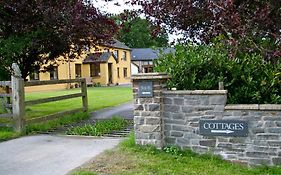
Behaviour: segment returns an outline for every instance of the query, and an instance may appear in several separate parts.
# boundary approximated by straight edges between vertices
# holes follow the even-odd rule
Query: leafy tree
[[[138,48],[159,47],[166,47],[168,44],[168,35],[166,31],[165,30],[161,30],[157,32],[154,32],[156,27],[150,22],[148,20],[140,18],[141,17],[133,17],[125,18],[125,20],[123,23],[118,16],[116,20],[120,25],[120,29],[118,33],[117,38],[128,46],[132,48]]]
[[[225,45],[229,47],[230,56],[235,58],[236,54],[253,52],[260,53],[266,58],[281,58],[281,1],[273,0],[179,0],[175,1],[167,0],[131,0],[131,3],[140,5],[144,8],[141,11],[152,21],[160,26],[166,25],[171,31],[182,31],[186,40],[190,39],[197,42],[199,40],[206,43],[213,42],[212,40],[217,37],[221,38]]]
[[[112,37],[117,30],[117,27],[114,21],[101,14],[91,3],[80,0],[51,0],[47,1],[41,0],[2,0],[0,3],[0,63],[2,67],[0,71],[5,71],[10,72],[12,62],[18,63],[18,64],[22,72],[23,78],[26,78],[29,74],[43,65],[52,65],[57,61],[57,57],[62,55],[71,59],[73,59],[81,53],[84,47],[82,46],[93,46],[98,43],[106,42],[110,41]]]

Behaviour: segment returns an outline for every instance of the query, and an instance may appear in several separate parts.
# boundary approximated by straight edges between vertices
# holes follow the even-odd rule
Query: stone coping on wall
[[[223,95],[227,94],[227,90],[179,90],[175,91],[163,91],[162,93],[167,95],[171,95],[175,94],[180,95]]]
[[[164,79],[168,79],[172,78],[165,73],[140,73],[138,74],[134,74],[131,76],[131,80],[148,80],[159,79],[157,80],[161,79],[159,80]]]
[[[267,111],[265,110],[272,111],[280,111],[281,109],[281,104],[229,104],[225,106],[225,110],[262,110]]]

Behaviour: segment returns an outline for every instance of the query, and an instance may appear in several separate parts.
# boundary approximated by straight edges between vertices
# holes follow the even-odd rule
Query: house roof
[[[128,50],[133,50],[127,46],[123,43],[115,39],[114,38],[112,43],[102,44],[105,46],[116,48],[117,48]]]
[[[84,60],[83,59],[83,64],[92,63],[104,63],[108,61],[111,56],[113,56],[116,61],[117,59],[114,54],[113,54],[110,52],[99,52],[97,53],[92,53],[88,54]]]
[[[173,48],[151,49],[153,48],[135,48],[133,49],[132,50],[132,54],[131,52],[132,57],[132,61],[149,61],[157,59],[161,53],[167,54],[172,52],[173,54],[175,51],[175,49]]]

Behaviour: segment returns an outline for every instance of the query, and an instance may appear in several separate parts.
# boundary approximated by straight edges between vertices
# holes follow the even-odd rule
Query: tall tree
[[[144,8],[141,11],[156,24],[160,26],[167,25],[171,31],[182,31],[186,39],[199,40],[202,42],[208,43],[219,37],[229,47],[233,56],[236,55],[237,51],[248,52],[258,52],[263,54],[267,58],[281,58],[281,1],[271,0],[178,0],[174,1],[168,0],[131,0],[131,3],[140,5]]]
[[[132,16],[125,18],[125,20],[119,16],[115,19],[120,26],[120,29],[118,33],[117,38],[128,46],[132,48],[139,48],[160,47],[164,47],[168,46],[168,35],[166,31],[164,30],[159,30],[158,32],[154,32],[156,28],[151,22],[145,19],[143,19],[139,17],[132,17]]]
[[[43,65],[56,62],[56,57],[63,55],[73,59],[83,51],[83,46],[95,46],[96,44],[111,40],[112,36],[116,33],[117,29],[115,22],[99,12],[91,3],[80,0],[50,0],[46,1],[42,0],[2,0],[0,3],[0,63],[3,69],[9,72],[11,69],[11,64],[14,62],[18,64],[22,72],[23,78],[28,77],[29,73],[37,69]]]

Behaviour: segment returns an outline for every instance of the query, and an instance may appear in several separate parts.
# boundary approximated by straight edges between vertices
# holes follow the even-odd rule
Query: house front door
[[[113,79],[112,76],[113,78],[112,73],[112,63],[108,63],[108,83],[111,84],[113,83]]]

